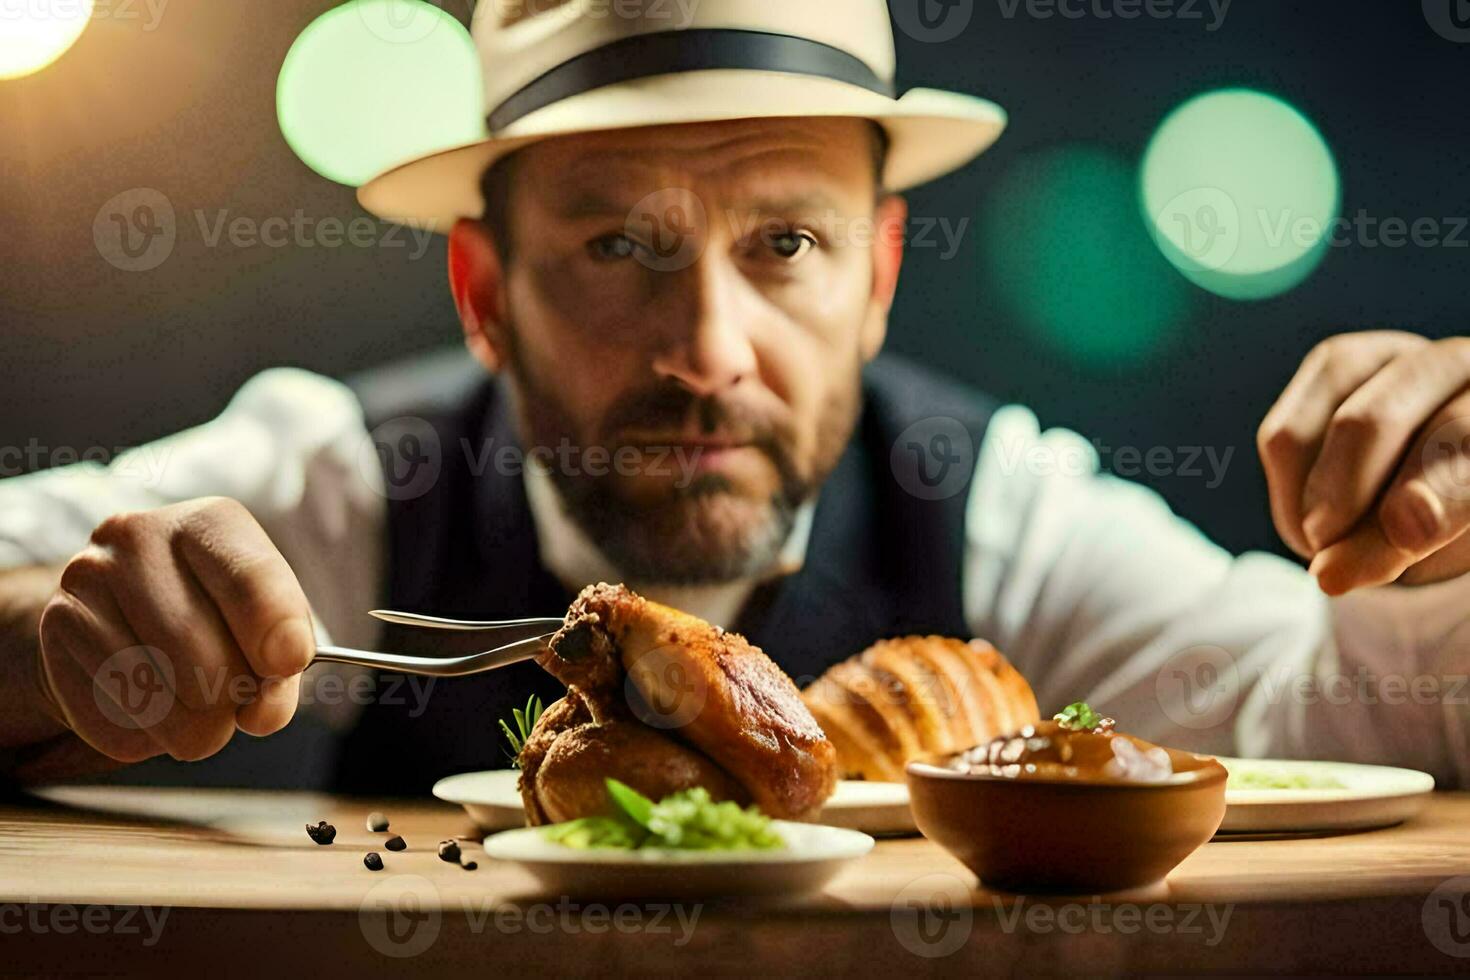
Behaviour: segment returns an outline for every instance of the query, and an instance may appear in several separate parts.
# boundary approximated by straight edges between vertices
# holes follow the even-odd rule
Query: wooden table
[[[357,800],[301,794],[71,787],[0,805],[0,974],[29,973],[346,975],[348,971],[468,972],[508,978],[612,973],[725,975],[1020,974],[1155,972],[1466,972],[1470,965],[1470,794],[1439,794],[1421,817],[1399,828],[1321,839],[1211,842],[1151,893],[1070,899],[1000,896],[978,888],[965,868],[923,838],[884,841],[816,898],[772,904],[724,901],[685,906],[581,906],[539,895],[530,876],[482,858],[472,872],[437,859],[437,841],[474,832],[461,810],[432,801]],[[403,853],[385,852],[363,821],[373,808],[384,811],[411,846]],[[337,843],[322,848],[308,841],[302,825],[321,818],[338,827]],[[383,853],[387,870],[370,874],[360,862],[369,848]]]

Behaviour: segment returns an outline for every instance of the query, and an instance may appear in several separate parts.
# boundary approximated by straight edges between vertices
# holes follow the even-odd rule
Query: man
[[[380,378],[349,389],[302,372],[271,371],[249,383],[220,419],[152,448],[168,460],[162,481],[144,487],[126,468],[58,470],[0,484],[1,739],[16,779],[47,779],[164,754],[190,761],[217,753],[238,731],[267,736],[289,722],[319,633],[345,645],[408,644],[410,636],[379,637],[364,611],[378,605],[474,619],[556,614],[580,585],[615,579],[749,635],[801,682],[880,637],[913,631],[988,637],[1035,685],[1044,711],[1085,696],[1143,736],[1206,751],[1406,763],[1461,785],[1470,777],[1463,678],[1470,661],[1470,496],[1455,475],[1470,459],[1470,344],[1388,332],[1344,335],[1314,349],[1259,430],[1277,528],[1311,571],[1266,555],[1227,556],[1142,489],[1101,475],[1080,436],[1038,430],[1035,419],[879,356],[902,259],[903,189],[965,163],[998,137],[1005,116],[986,101],[922,90],[892,99],[893,43],[882,0],[705,0],[686,30],[556,2],[482,7],[475,33],[486,63],[490,140],[410,163],[363,188],[362,202],[380,215],[429,222],[449,233],[450,284],[470,353],[488,374],[460,387],[447,372]],[[531,692],[556,697],[554,682],[528,665],[438,686],[421,714],[381,697],[361,711],[343,757],[341,785],[370,790],[421,789],[438,774],[499,763],[494,721]]]

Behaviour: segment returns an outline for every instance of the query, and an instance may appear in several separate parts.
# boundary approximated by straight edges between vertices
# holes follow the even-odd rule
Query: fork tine
[[[458,620],[399,611],[378,609],[370,611],[371,616],[385,622],[423,628],[454,631],[483,631],[523,627],[559,627],[564,621],[560,618],[541,617],[512,620]]]
[[[552,634],[545,634],[466,656],[437,658],[358,650],[324,645],[318,647],[313,662],[333,662],[374,669],[440,677],[457,677],[480,673],[532,659],[538,655]]]

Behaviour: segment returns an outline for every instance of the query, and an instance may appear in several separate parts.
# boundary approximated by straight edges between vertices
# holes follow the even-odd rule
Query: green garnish
[[[524,709],[518,708],[513,710],[514,731],[505,719],[499,720],[499,725],[511,748],[509,755],[512,766],[519,768],[518,757],[543,711],[543,705],[539,696],[533,694],[528,700]]]
[[[584,818],[542,828],[547,839],[578,849],[605,848],[629,850],[647,848],[690,850],[764,850],[784,848],[785,842],[771,826],[771,821],[754,806],[743,808],[732,802],[714,802],[705,788],[697,787],[670,795],[657,803],[617,780],[606,779],[608,794],[619,811],[615,816]]]
[[[1086,703],[1079,701],[1066,706],[1052,718],[1064,728],[1076,731],[1092,731],[1102,725],[1104,718]]]
[[[637,825],[647,829],[655,803],[627,785],[615,779],[606,778],[605,783],[608,794],[615,804]]]
[[[1267,768],[1251,768],[1229,771],[1227,787],[1233,789],[1287,790],[1292,789],[1344,789],[1344,784],[1334,777],[1327,775],[1315,775],[1300,772],[1293,773]]]

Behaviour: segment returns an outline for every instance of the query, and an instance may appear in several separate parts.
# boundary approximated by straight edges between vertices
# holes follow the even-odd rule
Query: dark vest
[[[994,407],[986,398],[895,358],[882,357],[865,371],[863,412],[853,437],[819,497],[805,564],[799,572],[758,588],[734,625],[802,684],[881,638],[915,632],[967,636],[961,592],[965,510],[975,457]],[[495,465],[495,451],[519,445],[503,387],[469,362],[440,360],[365,377],[353,382],[391,478],[405,490],[390,495],[388,511],[389,560],[384,606],[456,618],[494,619],[561,615],[573,597],[540,563],[536,534],[519,473]],[[422,702],[384,679],[346,744],[337,768],[337,789],[357,793],[422,793],[445,774],[505,766],[508,752],[497,723],[535,692],[549,705],[565,691],[537,665],[526,663],[475,677],[435,681]],[[458,638],[390,627],[383,633],[384,650],[442,655]],[[437,478],[409,472],[404,460],[439,460]]]

